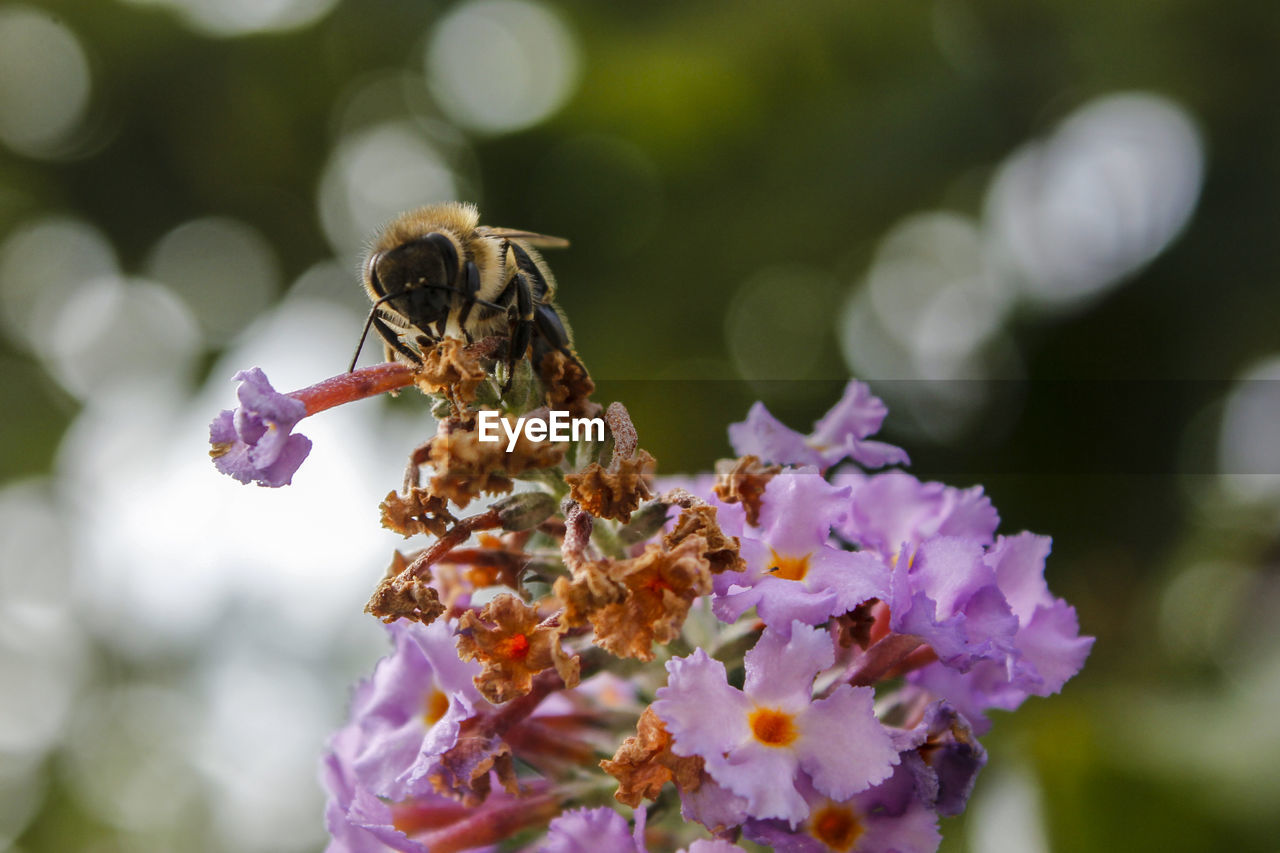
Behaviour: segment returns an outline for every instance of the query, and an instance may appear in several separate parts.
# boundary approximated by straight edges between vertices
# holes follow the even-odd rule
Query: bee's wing
[[[479,229],[488,235],[525,241],[538,248],[566,248],[570,245],[568,239],[516,229],[488,226],[483,226]]]

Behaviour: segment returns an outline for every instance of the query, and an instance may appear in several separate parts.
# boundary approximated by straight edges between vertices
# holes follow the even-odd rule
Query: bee
[[[402,214],[384,227],[372,242],[362,267],[363,285],[373,304],[348,371],[352,370],[371,327],[383,340],[386,359],[422,365],[422,351],[446,336],[465,338],[469,342],[495,334],[509,338],[506,355],[508,389],[515,364],[531,350],[535,366],[551,351],[561,351],[581,365],[572,347],[571,333],[561,309],[555,304],[556,280],[535,247],[567,248],[567,240],[527,231],[480,225],[478,209],[472,204],[453,202],[424,207]]]

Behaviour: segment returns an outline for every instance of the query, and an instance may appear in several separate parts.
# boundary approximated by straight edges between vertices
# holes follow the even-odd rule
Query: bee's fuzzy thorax
[[[423,236],[434,231],[448,231],[457,239],[474,231],[479,222],[479,213],[475,204],[459,202],[447,202],[423,207],[397,217],[380,231],[371,248],[371,252],[386,250]]]

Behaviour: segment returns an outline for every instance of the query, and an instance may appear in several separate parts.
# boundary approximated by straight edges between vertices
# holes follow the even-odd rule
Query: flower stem
[[[502,840],[524,828],[545,824],[562,809],[562,805],[554,795],[547,793],[519,800],[504,802],[499,805],[481,807],[470,816],[426,837],[429,848],[434,853],[449,853],[486,846]]]
[[[397,362],[389,362],[358,369],[332,377],[309,387],[292,392],[287,395],[306,404],[308,416],[342,404],[362,399],[402,388],[412,384],[415,370],[412,366]]]
[[[906,634],[889,634],[868,648],[862,659],[847,681],[854,686],[867,686],[874,685],[902,663],[909,655],[920,647],[923,641],[917,636]]]

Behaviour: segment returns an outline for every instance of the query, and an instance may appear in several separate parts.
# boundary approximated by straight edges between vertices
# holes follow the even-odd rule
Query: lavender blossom
[[[388,627],[394,642],[393,652],[378,663],[371,678],[357,686],[352,703],[351,724],[357,731],[351,764],[360,785],[378,796],[398,800],[432,790],[426,777],[440,755],[456,743],[461,721],[473,715],[485,703],[471,679],[481,670],[477,664],[458,660],[453,632],[443,619],[429,625],[408,621],[397,621]]]
[[[568,811],[550,822],[546,838],[538,849],[538,853],[648,853],[643,841],[644,825],[644,809],[638,810],[635,831],[629,829],[627,821],[616,811],[606,806],[590,809],[585,808]]]
[[[903,748],[902,765],[913,775],[917,796],[943,816],[953,816],[962,813],[979,772],[986,764],[987,754],[963,716],[944,701],[930,704],[917,727],[895,734],[895,744]]]
[[[723,620],[732,622],[754,605],[765,624],[785,634],[794,620],[813,625],[847,612],[870,599],[887,597],[889,590],[889,568],[874,554],[849,552],[829,545],[831,527],[847,517],[850,490],[835,488],[811,468],[781,474],[769,482],[762,500],[759,528],[745,525],[738,531],[740,552],[748,567],[743,572],[724,572],[715,578],[714,612]]]
[[[980,485],[961,490],[935,482],[922,482],[905,471],[893,470],[870,476],[854,470],[841,470],[832,477],[833,484],[851,489],[847,515],[835,528],[844,539],[889,558],[908,546],[915,547],[926,539],[937,535],[965,537],[985,546],[991,544],[1001,519]]]
[[[810,778],[816,791],[843,800],[887,777],[899,759],[888,734],[874,715],[872,690],[841,685],[824,698],[813,700],[813,679],[835,661],[830,635],[798,622],[791,627],[790,638],[768,629],[746,656],[746,680],[742,691],[727,685],[725,666],[699,649],[688,657],[672,659],[666,666],[671,677],[652,706],[672,736],[676,755],[702,757],[706,771],[716,782],[747,800],[748,814],[759,819],[780,818],[794,824],[807,817],[810,809],[797,787],[802,776]]]
[[[312,442],[307,437],[290,432],[307,413],[307,407],[302,401],[275,391],[260,368],[237,372],[233,378],[241,383],[236,391],[241,405],[234,410],[222,410],[210,425],[211,455],[218,470],[244,483],[255,482],[262,486],[279,487],[290,483],[293,475],[310,452]]]
[[[843,799],[823,796],[803,778],[797,787],[809,810],[807,818],[794,827],[777,820],[748,822],[743,830],[747,838],[769,846],[779,853],[828,853],[834,849],[851,853],[934,853],[940,844],[936,815],[917,795],[911,771],[899,766],[887,780],[865,791]]]
[[[848,384],[840,401],[819,420],[809,436],[802,435],[779,421],[758,401],[752,406],[745,421],[729,425],[730,442],[739,456],[751,454],[766,462],[815,466],[824,469],[847,458],[867,467],[876,468],[894,464],[908,464],[907,454],[901,448],[867,438],[878,431],[888,411],[881,400],[873,395],[865,383],[853,381]]]
[[[360,786],[353,768],[353,760],[361,736],[357,727],[348,725],[336,732],[330,741],[329,750],[322,767],[322,782],[328,793],[325,815],[326,827],[332,837],[325,853],[383,853],[389,849],[406,853],[426,853],[426,847],[395,827],[391,806]]]
[[[964,714],[977,734],[985,733],[991,726],[983,711],[992,708],[1015,710],[1029,695],[1048,696],[1059,691],[1082,667],[1094,643],[1094,638],[1080,635],[1075,609],[1050,593],[1043,577],[1044,565],[1051,544],[1048,538],[1026,533],[1013,537],[1001,537],[982,559],[989,568],[1011,614],[1013,628],[1008,655],[989,655],[966,668],[949,667],[942,660],[910,674],[910,682],[949,702]]]

